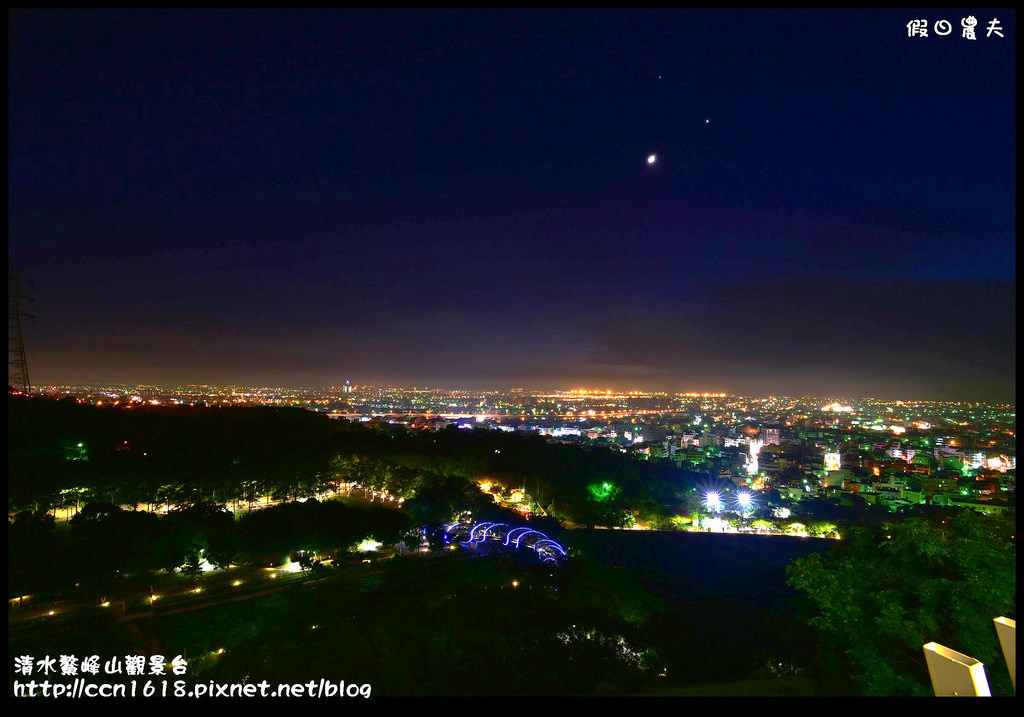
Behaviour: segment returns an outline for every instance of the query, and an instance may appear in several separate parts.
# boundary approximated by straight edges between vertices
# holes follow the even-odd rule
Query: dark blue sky
[[[578,387],[1012,400],[1015,380],[1015,16],[1010,10],[968,11],[387,11],[288,11],[14,12],[9,15],[9,259],[34,280],[36,324],[25,331],[32,383],[157,382],[337,385],[343,382],[478,387]],[[906,22],[916,17],[953,23],[949,37],[908,38]],[[977,41],[961,38],[960,18],[978,17]],[[985,37],[991,19],[999,19],[1004,37]]]

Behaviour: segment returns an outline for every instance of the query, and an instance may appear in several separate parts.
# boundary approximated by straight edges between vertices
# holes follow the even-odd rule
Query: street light
[[[708,491],[704,497],[704,503],[707,508],[713,512],[718,512],[722,508],[721,498],[718,492],[714,491]]]

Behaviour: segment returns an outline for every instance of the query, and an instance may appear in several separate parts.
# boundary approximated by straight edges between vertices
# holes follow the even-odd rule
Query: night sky
[[[665,11],[287,11],[13,12],[9,14],[9,261],[33,281],[35,323],[24,331],[31,383],[224,383],[295,386],[385,383],[456,388],[598,388],[1013,401],[1015,380],[1015,14],[1010,10],[727,12]],[[962,39],[960,18],[977,16],[977,41]],[[929,37],[908,38],[907,22],[927,18]],[[953,34],[937,37],[932,25],[945,18]],[[1005,37],[985,35],[995,17]]]

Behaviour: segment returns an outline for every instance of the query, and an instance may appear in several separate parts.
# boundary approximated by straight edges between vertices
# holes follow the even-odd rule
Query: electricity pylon
[[[31,387],[24,344],[21,327],[22,319],[34,320],[34,315],[24,312],[24,304],[34,302],[32,298],[22,293],[22,284],[30,286],[35,282],[21,278],[19,269],[15,268],[14,273],[9,275],[9,391],[21,392],[28,395],[31,391]]]

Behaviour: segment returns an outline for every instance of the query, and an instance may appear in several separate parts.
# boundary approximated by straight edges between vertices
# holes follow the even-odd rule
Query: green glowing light
[[[617,487],[613,484],[609,482],[605,482],[598,484],[592,484],[588,486],[588,489],[596,501],[606,501],[612,498],[618,491]]]

